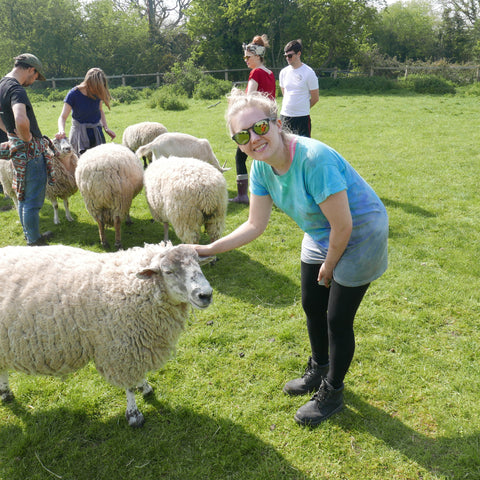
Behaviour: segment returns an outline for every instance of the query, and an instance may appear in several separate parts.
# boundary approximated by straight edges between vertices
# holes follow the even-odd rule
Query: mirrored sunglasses
[[[239,145],[243,145],[247,144],[250,140],[250,130],[253,130],[254,133],[260,136],[262,136],[268,133],[270,128],[270,122],[276,119],[266,118],[261,120],[260,120],[255,123],[250,127],[246,129],[240,131],[234,134],[231,138]]]

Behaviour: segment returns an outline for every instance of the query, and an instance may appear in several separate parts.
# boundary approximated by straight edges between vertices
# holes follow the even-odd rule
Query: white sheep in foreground
[[[46,197],[52,204],[54,212],[54,224],[59,224],[58,204],[57,197],[63,200],[67,221],[73,221],[69,208],[69,204],[68,199],[78,190],[75,178],[75,171],[77,164],[78,158],[67,138],[63,138],[59,140],[55,139],[51,140],[55,148],[55,154],[53,158],[53,164],[55,172],[55,181],[54,185],[46,184]],[[0,160],[0,180],[5,192],[13,201],[18,210],[18,202],[16,194],[12,187],[13,177],[14,173],[12,164],[10,160]]]
[[[13,175],[13,166],[11,160],[6,160],[0,159],[0,182],[3,188],[4,194],[11,198],[15,205],[15,208],[18,209],[18,202],[17,198],[16,193],[13,189],[12,185]]]
[[[214,154],[211,146],[207,139],[201,139],[184,133],[176,132],[168,132],[161,135],[149,143],[137,149],[136,154],[140,158],[151,152],[155,160],[161,157],[171,157],[169,156],[195,158],[201,160],[211,165],[221,172],[229,171],[231,168],[223,168]]]
[[[122,139],[122,144],[134,152],[140,147],[149,143],[159,136],[167,132],[167,128],[163,124],[156,122],[141,122],[139,123],[128,126],[124,131]],[[145,169],[152,160],[152,154],[149,153],[143,156],[142,155]]]
[[[177,235],[183,243],[199,243],[202,224],[212,242],[220,238],[224,230],[228,201],[228,197],[226,180],[220,172],[212,166],[200,160],[193,158],[171,157],[166,158],[162,157],[148,166],[144,175],[145,194],[153,219],[164,224],[164,240],[168,240],[168,226],[170,222]]]
[[[137,427],[144,423],[144,417],[137,407],[134,394],[135,388],[140,388],[144,396],[154,391],[145,379],[146,372],[162,367],[174,351],[178,338],[185,326],[190,304],[195,308],[204,309],[212,302],[212,288],[200,269],[198,255],[192,247],[185,245],[174,246],[162,243],[113,253],[97,253],[77,248],[60,245],[41,247],[5,247],[0,249],[0,278],[8,278],[0,290],[0,400],[7,401],[14,399],[8,380],[8,369],[30,374],[63,375],[77,370],[93,360],[99,373],[111,384],[126,389],[127,403],[126,415],[129,425]]]
[[[96,146],[86,151],[79,159],[75,175],[78,188],[83,197],[87,210],[97,223],[99,231],[100,241],[104,248],[109,248],[109,244],[106,239],[105,232],[105,226],[115,226],[115,245],[117,249],[122,248],[121,237],[121,222],[126,218],[129,222],[129,212],[133,198],[140,192],[143,186],[143,167],[139,159],[127,147],[113,143],[109,143]]]

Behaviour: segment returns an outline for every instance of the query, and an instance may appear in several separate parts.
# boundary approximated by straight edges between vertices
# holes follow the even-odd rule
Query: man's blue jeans
[[[39,213],[44,203],[47,178],[46,164],[43,153],[40,156],[28,161],[26,169],[25,184],[25,199],[18,202],[18,212],[23,229],[27,244],[35,243],[40,238]]]

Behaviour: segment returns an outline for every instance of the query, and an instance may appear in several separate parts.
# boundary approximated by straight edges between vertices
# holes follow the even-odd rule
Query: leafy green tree
[[[29,0],[0,0],[0,17],[2,21],[2,26],[0,30],[0,43],[2,47],[0,53],[0,67],[5,74],[13,65],[13,58],[23,52],[30,52],[36,54],[44,64],[46,76],[63,76],[74,75],[76,59],[85,53],[82,27],[83,25],[81,11],[79,3],[73,0],[37,0],[33,3]]]
[[[348,66],[350,60],[360,52],[370,48],[369,39],[377,13],[376,9],[370,5],[369,0],[300,0],[301,11],[300,15],[305,21],[301,36],[312,63],[318,67],[323,66]]]
[[[374,31],[373,38],[378,46],[379,50],[391,57],[397,57],[400,61],[413,60],[426,60],[438,58],[441,53],[438,44],[438,36],[440,20],[438,15],[433,11],[430,3],[422,0],[413,0],[407,3],[397,2],[381,11],[379,23]]]
[[[268,34],[271,49],[267,51],[266,62],[270,67],[275,67],[279,64],[284,45],[290,40],[299,37],[298,33],[304,23],[299,14],[298,0],[191,0],[190,8],[186,11],[187,17],[186,27],[194,43],[194,57],[197,62],[209,69],[230,68],[246,68],[243,60],[242,43],[251,41],[255,35]]]

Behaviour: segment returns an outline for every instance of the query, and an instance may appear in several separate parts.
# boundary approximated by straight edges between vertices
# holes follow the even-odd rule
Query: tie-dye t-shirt
[[[277,175],[269,165],[264,162],[254,160],[251,169],[251,193],[259,196],[270,195],[276,205],[292,218],[305,233],[304,246],[316,248],[317,258],[303,260],[309,263],[317,263],[323,261],[328,250],[330,230],[330,224],[318,206],[333,194],[346,190],[353,222],[353,230],[346,249],[334,270],[334,279],[341,285],[352,287],[367,284],[382,275],[387,267],[388,216],[385,207],[374,191],[346,160],[334,150],[321,142],[305,137],[296,137],[296,147],[292,163],[288,172],[283,175]]]

